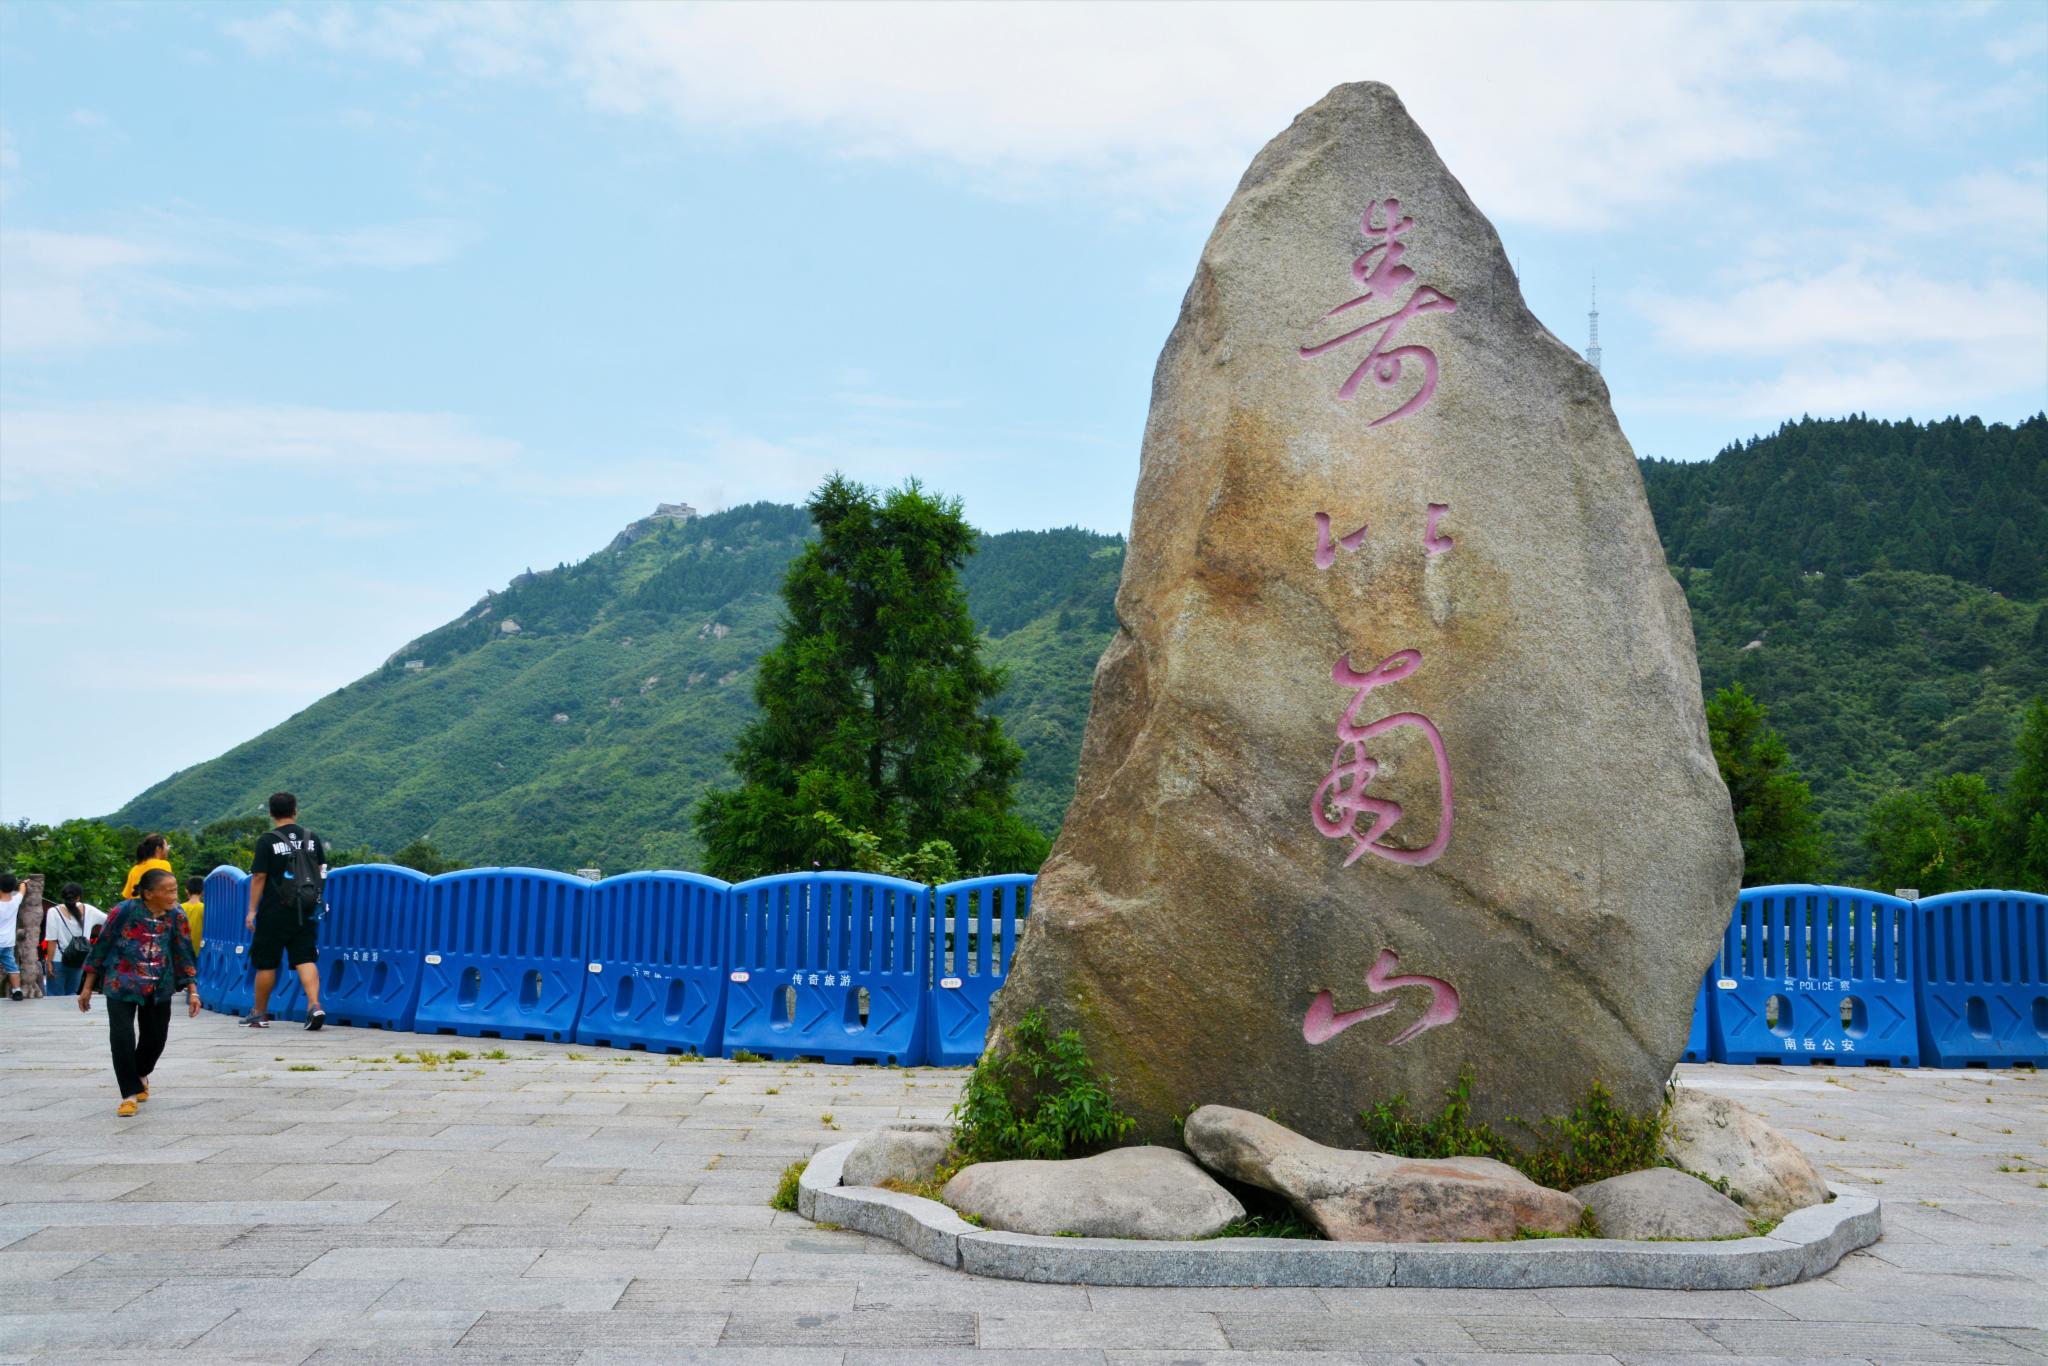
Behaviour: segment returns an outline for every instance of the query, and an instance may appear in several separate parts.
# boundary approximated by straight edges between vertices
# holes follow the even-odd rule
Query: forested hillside
[[[1949,772],[1977,772],[2000,787],[2012,772],[2022,709],[2029,698],[2048,692],[2048,616],[2039,601],[2048,587],[2048,418],[2037,416],[2013,427],[1960,418],[1932,424],[1805,420],[1724,451],[1709,463],[1644,462],[1645,481],[1669,559],[1692,604],[1706,692],[1739,681],[1765,706],[1812,791],[1842,879],[1857,881],[1870,865],[1862,840],[1867,812],[1878,796]]]
[[[801,508],[756,503],[688,522],[648,519],[581,563],[521,576],[453,622],[399,649],[384,666],[219,758],[183,771],[139,795],[110,819],[143,827],[191,829],[231,813],[246,813],[279,786],[295,790],[314,824],[340,845],[393,850],[421,836],[463,862],[599,868],[693,867],[698,849],[688,812],[710,785],[732,782],[724,754],[752,710],[750,667],[776,637],[782,571],[812,528]],[[1028,754],[1017,796],[1020,811],[1050,834],[1062,819],[1071,788],[1094,662],[1114,628],[1110,606],[1121,567],[1121,539],[1072,529],[985,537],[964,576],[975,619],[991,637],[990,656],[1011,669],[1011,684],[995,708]]]
[[[812,530],[801,509],[758,503],[684,523],[650,518],[580,564],[522,576],[451,623],[400,649],[385,666],[231,752],[151,787],[113,817],[134,825],[190,829],[250,809],[273,788],[290,786],[336,842],[392,850],[423,836],[458,860],[624,869],[695,864],[689,809],[708,787],[733,781],[723,755],[752,710],[750,667],[776,636],[782,569]],[[1841,878],[1854,881],[1870,867],[1861,838],[1870,804],[1886,792],[1959,770],[2007,781],[2024,701],[2048,691],[2048,567],[2048,417],[2010,427],[1967,419],[1936,424],[1803,420],[1692,465],[1646,460],[1642,471],[1670,560],[1693,605],[1705,689],[1740,681],[1764,704],[1815,795]],[[1028,757],[1016,792],[1022,813],[1052,834],[1069,800],[1096,660],[1111,634],[1122,539],[1069,529],[987,536],[962,573],[973,615],[1010,682],[995,708]]]

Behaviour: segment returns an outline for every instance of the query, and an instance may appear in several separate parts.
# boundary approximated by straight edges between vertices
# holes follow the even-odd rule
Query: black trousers
[[[152,1073],[163,1052],[167,1040],[171,1015],[171,1002],[167,999],[157,1005],[107,999],[105,1003],[109,1021],[112,1062],[122,1098],[126,1099],[141,1094],[144,1079]]]

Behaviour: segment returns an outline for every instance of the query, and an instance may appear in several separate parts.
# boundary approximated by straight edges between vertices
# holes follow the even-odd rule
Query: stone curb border
[[[1532,1288],[1595,1287],[1701,1290],[1733,1290],[1789,1284],[1828,1272],[1848,1253],[1876,1242],[1882,1231],[1877,1199],[1838,1192],[1834,1201],[1790,1214],[1766,1237],[1694,1243],[1545,1238],[1506,1243],[1374,1244],[1262,1238],[1161,1241],[1054,1237],[983,1230],[940,1202],[878,1188],[840,1186],[843,1164],[859,1140],[849,1140],[814,1154],[799,1183],[798,1214],[890,1240],[931,1262],[977,1275],[1023,1281],[1111,1286]]]

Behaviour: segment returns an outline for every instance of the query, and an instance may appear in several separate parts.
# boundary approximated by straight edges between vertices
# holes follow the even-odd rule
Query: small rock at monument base
[[[1725,1183],[1750,1218],[1771,1220],[1828,1200],[1827,1185],[1811,1159],[1757,1115],[1728,1099],[1681,1087],[1669,1109],[1664,1144],[1664,1154],[1682,1170]]]
[[[1582,1186],[1571,1193],[1589,1209],[1601,1237],[1627,1240],[1670,1239],[1703,1240],[1743,1237],[1752,1232],[1749,1215],[1739,1206],[1700,1179],[1672,1168],[1657,1168],[1630,1173]]]
[[[841,1181],[846,1186],[877,1186],[888,1180],[914,1185],[930,1180],[952,1144],[953,1132],[950,1126],[938,1123],[895,1123],[863,1138],[843,1162]]]
[[[1213,1173],[1282,1195],[1329,1240],[1352,1242],[1429,1242],[1509,1239],[1524,1231],[1569,1233],[1579,1225],[1585,1207],[1575,1196],[1542,1187],[1503,1163],[1480,1157],[1424,1159],[1326,1147],[1249,1111],[1206,1105],[1187,1118],[1183,1133],[1191,1153]]]
[[[1137,1147],[1113,1150],[1090,1158],[1059,1161],[1011,1161],[980,1163],[958,1172],[942,1191],[942,1201],[964,1215],[973,1215],[988,1229],[1030,1234],[1177,1240],[1207,1238],[1246,1214],[1242,1204],[1183,1153],[1165,1148]]]

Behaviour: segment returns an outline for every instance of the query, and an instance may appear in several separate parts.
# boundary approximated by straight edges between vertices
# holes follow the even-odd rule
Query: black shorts
[[[295,909],[259,909],[251,952],[253,971],[274,971],[282,953],[292,968],[317,961],[316,922],[301,919]]]

